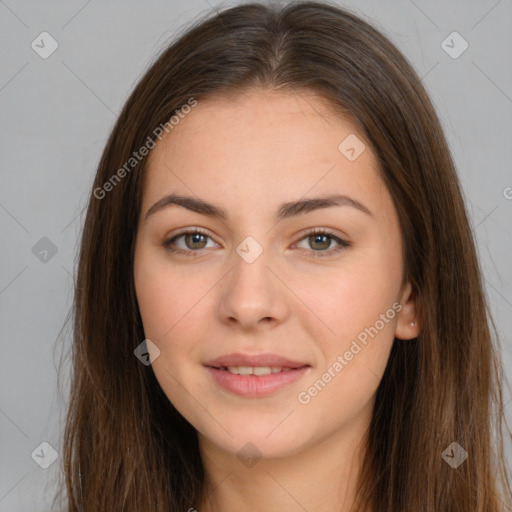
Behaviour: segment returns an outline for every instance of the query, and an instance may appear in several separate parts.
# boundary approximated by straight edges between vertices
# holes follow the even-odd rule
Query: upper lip
[[[247,355],[236,353],[231,353],[233,354],[224,355],[204,363],[207,366],[218,368],[223,367],[235,366],[256,367],[274,367],[299,368],[306,366],[310,366],[307,363],[295,361],[276,354],[271,354]]]

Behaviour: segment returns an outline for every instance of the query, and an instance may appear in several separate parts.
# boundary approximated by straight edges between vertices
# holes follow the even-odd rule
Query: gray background
[[[0,380],[0,512],[50,511],[60,460],[43,470],[30,455],[44,440],[59,450],[68,386],[68,363],[63,362],[60,388],[57,376],[63,337],[57,338],[72,302],[72,274],[86,200],[105,141],[127,96],[152,60],[183,24],[208,11],[236,4],[202,0],[182,1],[88,1],[48,2],[0,0],[0,106],[2,113],[0,132],[2,153],[0,199],[0,321],[1,339]],[[512,0],[430,1],[395,0],[391,2],[363,1],[338,2],[369,20],[395,42],[421,75],[441,118],[460,175],[476,235],[490,303],[503,343],[503,354],[509,379],[512,371],[512,269],[510,264],[512,203],[512,116]],[[43,60],[30,45],[45,30],[58,42],[58,50]],[[455,59],[442,48],[442,41],[455,30],[470,44],[467,50]],[[512,416],[509,388],[505,390],[507,416]],[[453,52],[461,48],[459,40],[448,40]],[[56,254],[37,252],[53,243]]]

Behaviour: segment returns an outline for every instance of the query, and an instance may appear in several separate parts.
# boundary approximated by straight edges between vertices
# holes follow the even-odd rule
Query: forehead
[[[312,146],[323,140],[325,146],[334,144],[334,150],[340,133],[356,133],[361,138],[352,119],[346,115],[342,117],[340,111],[324,98],[309,92],[300,92],[296,93],[268,91],[263,90],[230,97],[216,97],[198,101],[197,105],[181,119],[165,139],[173,139],[169,145],[177,146],[184,138],[190,143],[189,137],[202,138],[201,143],[211,149],[214,143],[219,144],[226,141],[230,146],[234,142],[244,142],[243,147],[232,147],[233,154],[247,148],[276,147],[282,146],[285,150],[287,142],[301,142],[307,146]],[[300,147],[295,146],[295,152],[300,153]],[[159,145],[164,148],[167,144],[163,142]]]
[[[157,199],[165,193],[179,191],[203,196],[214,196],[223,202],[234,201],[233,205],[250,202],[256,205],[273,202],[272,197],[296,199],[310,192],[315,193],[349,192],[365,196],[373,194],[378,198],[383,191],[378,170],[378,163],[364,138],[351,120],[340,115],[326,99],[308,92],[292,93],[261,91],[227,98],[214,98],[201,101],[163,138],[151,152],[147,162],[144,184],[144,204]],[[340,143],[346,140],[359,142],[364,149],[355,160],[351,161],[340,151]]]

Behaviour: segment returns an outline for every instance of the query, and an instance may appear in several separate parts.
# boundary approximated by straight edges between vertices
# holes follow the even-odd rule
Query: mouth
[[[238,354],[231,354],[209,362],[204,365],[216,385],[230,393],[249,398],[258,398],[272,395],[302,378],[310,371],[311,365],[304,363],[290,360],[280,356],[271,354],[256,356],[245,356]]]
[[[258,377],[263,376],[284,372],[289,372],[297,369],[298,368],[267,366],[258,366],[254,367],[248,366],[222,366],[218,367],[211,367],[217,370],[226,371],[230,372],[231,374],[244,376],[253,375]]]

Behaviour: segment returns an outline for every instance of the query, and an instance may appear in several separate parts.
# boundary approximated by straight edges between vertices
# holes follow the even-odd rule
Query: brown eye
[[[345,241],[324,229],[313,229],[303,237],[299,243],[306,240],[306,244],[310,247],[305,247],[313,258],[319,256],[319,257],[328,256],[338,252],[350,246],[350,243]],[[336,246],[332,247],[332,242],[335,242]]]
[[[189,233],[184,235],[184,238],[186,246],[191,249],[203,249],[206,244],[206,236],[200,233]]]
[[[196,255],[192,253],[198,252],[207,247],[208,239],[211,239],[208,234],[196,229],[190,231],[186,231],[176,235],[162,244],[167,251],[181,253],[189,255]]]
[[[328,249],[331,244],[332,239],[329,235],[319,234],[309,235],[308,238],[310,245],[314,249]]]

